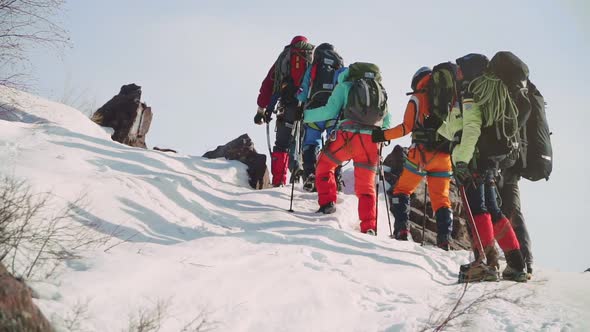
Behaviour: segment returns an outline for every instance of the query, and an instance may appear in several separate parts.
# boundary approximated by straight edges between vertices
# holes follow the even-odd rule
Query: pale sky
[[[303,34],[315,45],[328,41],[335,46],[347,64],[357,61],[374,62],[381,67],[394,121],[401,121],[412,74],[418,67],[451,60],[471,52],[485,53],[489,58],[498,50],[511,50],[529,65],[531,77],[546,98],[554,151],[554,171],[549,182],[521,181],[523,206],[532,239],[536,265],[570,271],[583,271],[590,266],[590,249],[584,248],[590,229],[586,208],[590,202],[586,194],[590,184],[586,171],[590,162],[587,145],[590,120],[586,89],[590,75],[586,60],[590,50],[590,7],[585,1],[436,1],[306,1],[289,2],[256,0],[248,1],[198,1],[105,0],[101,1],[70,1],[62,21],[70,33],[73,47],[58,54],[42,49],[34,50],[33,60],[36,94],[60,100],[65,94],[76,95],[100,106],[117,93],[121,85],[133,82],[143,87],[143,100],[152,107],[154,118],[147,139],[148,146],[169,147],[191,155],[199,155],[244,133],[252,137],[259,152],[267,151],[264,126],[253,125],[257,96],[261,81],[284,45],[295,35]],[[392,143],[409,144],[407,140]]]

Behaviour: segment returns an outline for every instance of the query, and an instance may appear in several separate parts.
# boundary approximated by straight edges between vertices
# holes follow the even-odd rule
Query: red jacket
[[[267,109],[266,108],[270,102],[273,93],[274,79],[275,66],[273,65],[268,72],[261,85],[257,101],[258,106],[262,108]]]

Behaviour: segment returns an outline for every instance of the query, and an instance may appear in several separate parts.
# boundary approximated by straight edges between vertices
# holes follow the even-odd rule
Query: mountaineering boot
[[[368,235],[376,236],[375,230],[371,229],[368,230],[364,233]]]
[[[391,207],[391,211],[394,216],[395,221],[394,224],[394,238],[398,240],[406,241],[408,240],[409,226],[409,221],[410,199],[409,195],[403,194],[394,194],[391,199],[392,203]]]
[[[313,174],[308,175],[303,185],[303,189],[306,191],[311,192],[316,192],[315,181],[315,174],[311,173]]]
[[[276,151],[271,154],[271,163],[272,183],[273,187],[278,187],[286,185],[288,163],[289,157],[287,153],[283,152]]]
[[[452,210],[449,208],[443,208],[438,209],[435,214],[437,226],[437,247],[447,251],[450,249],[450,244],[453,223],[453,219]]]
[[[529,280],[528,275],[526,272],[520,271],[515,270],[509,266],[507,266],[502,273],[502,277],[504,280],[508,280],[518,282],[526,282]]]
[[[483,263],[478,261],[475,261],[470,263],[461,265],[459,274],[458,283],[474,282],[495,281],[499,280],[498,270]]]
[[[510,280],[518,282],[525,282],[528,280],[526,271],[524,273],[525,266],[523,258],[519,248],[505,253],[505,255],[507,266],[502,273],[502,277],[506,280]]]
[[[496,249],[495,245],[492,244],[485,247],[484,248],[484,253],[486,260],[488,266],[494,268],[499,271],[500,268],[498,258],[498,252]]]
[[[530,280],[532,277],[533,272],[532,263],[527,263],[527,268],[526,270],[527,274],[527,278]]]
[[[322,206],[321,206],[317,212],[320,213],[327,214],[331,214],[335,212],[336,212],[336,207],[334,202],[330,202],[326,204]]]

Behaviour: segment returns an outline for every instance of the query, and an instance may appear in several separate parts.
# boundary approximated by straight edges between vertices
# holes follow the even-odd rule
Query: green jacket
[[[342,109],[346,106],[349,92],[353,83],[347,80],[349,76],[349,70],[347,69],[338,76],[338,83],[332,93],[326,105],[321,107],[305,110],[303,121],[305,123],[310,123],[336,119],[340,113]],[[390,126],[390,115],[388,111],[383,122],[382,129],[388,129]],[[352,129],[340,128],[341,124],[347,121],[347,119],[343,119],[336,125],[336,130],[340,129],[346,131],[358,131]],[[372,130],[360,130],[361,133],[370,134]]]
[[[458,104],[455,105],[444,122],[438,130],[438,133],[447,139],[452,141],[456,133],[462,130],[461,142],[453,148],[452,157],[452,161],[455,166],[459,162],[464,162],[469,164],[474,155],[477,143],[481,134],[482,120],[482,112],[472,98],[465,98],[463,101],[463,115]]]

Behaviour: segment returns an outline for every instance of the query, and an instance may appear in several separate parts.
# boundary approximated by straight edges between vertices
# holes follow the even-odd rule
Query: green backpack
[[[359,129],[369,129],[380,128],[387,113],[387,93],[381,83],[381,75],[378,66],[374,64],[358,62],[349,65],[349,76],[348,80],[352,82],[348,97],[347,103],[343,110],[343,117],[355,123]]]
[[[457,94],[456,73],[458,67],[450,62],[445,62],[437,65],[433,68],[431,78],[426,88],[430,104],[429,117],[425,120],[424,127],[431,128],[437,129],[447,117],[456,99]]]

